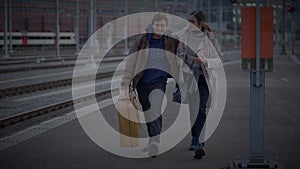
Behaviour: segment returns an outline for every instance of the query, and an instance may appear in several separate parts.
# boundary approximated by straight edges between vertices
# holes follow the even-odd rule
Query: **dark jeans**
[[[197,139],[198,142],[202,130],[204,127],[206,119],[206,106],[209,96],[209,91],[207,83],[205,78],[204,75],[200,75],[198,83],[198,87],[199,97],[201,98],[193,99],[191,98],[196,97],[198,96],[194,94],[188,99],[192,101],[189,101],[189,109],[191,113],[191,121],[195,121],[192,127],[191,132],[193,139]],[[192,102],[195,100],[200,100],[200,102],[198,110],[196,110],[197,108],[196,104]],[[202,136],[201,134],[200,143],[203,143],[204,146],[204,132]],[[192,114],[196,114],[197,111],[197,115],[196,120],[194,118]]]
[[[145,116],[146,123],[148,134],[150,138],[150,142],[159,142],[159,139],[162,127],[162,115],[161,108],[166,88],[166,82],[157,82],[159,83],[149,84],[144,84],[138,83],[137,87],[137,91],[140,103]]]

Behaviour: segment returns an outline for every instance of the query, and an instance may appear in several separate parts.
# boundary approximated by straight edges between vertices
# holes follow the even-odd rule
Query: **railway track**
[[[36,108],[32,110],[19,113],[5,117],[0,119],[0,128],[5,128],[29,119],[46,114],[51,112],[55,113],[59,113],[59,110],[63,110],[68,107],[73,106],[74,103],[83,102],[87,101],[95,97],[98,97],[106,95],[110,93],[111,89],[109,88],[87,96],[83,96],[79,98],[65,100],[57,103],[53,103],[48,105],[44,105],[43,107]],[[73,78],[71,76],[70,78],[39,83],[31,85],[27,85],[9,88],[4,89],[0,89],[0,98],[25,94],[32,93],[39,91],[60,87],[72,85]],[[96,76],[92,75],[89,75],[81,77],[77,77],[76,82],[77,83],[85,82],[92,79],[98,80],[100,79],[112,77],[115,71],[106,71],[108,72],[100,73],[96,74]],[[118,62],[124,59],[122,55],[121,57],[113,57],[105,59],[101,62],[107,63]],[[61,67],[65,67],[67,65],[56,65],[52,66],[42,66],[38,67],[30,68],[30,70],[37,69],[48,69]],[[28,68],[22,69],[17,68],[8,70],[0,69],[0,73],[5,73],[17,71],[23,71]],[[76,64],[71,64],[68,66],[73,66]]]
[[[52,57],[39,56],[28,58],[19,59],[19,58],[6,59],[1,59],[0,62],[0,66],[7,65],[18,65],[22,64],[39,63],[47,63],[52,62],[69,61],[74,61],[78,59],[78,58],[73,55],[75,54],[71,54],[67,55],[64,55],[60,58]],[[110,57],[110,58],[124,56],[122,55],[116,55],[114,56],[107,56]],[[103,61],[106,62],[110,62],[104,59]]]
[[[5,65],[13,65],[24,64],[35,63],[42,62],[40,63],[52,62],[56,62],[64,60],[65,61],[70,61],[78,59],[74,57],[74,56],[72,57],[63,57],[59,59],[57,58],[50,58],[38,57],[30,59],[14,60],[4,61],[0,62],[0,66]]]
[[[66,100],[61,102],[47,105],[43,107],[37,108],[36,109],[20,113],[6,117],[0,119],[0,128],[4,128],[29,119],[52,112],[54,112],[65,108],[73,105],[74,102],[83,102],[95,97],[99,97],[111,93],[111,88],[100,91],[93,95],[84,96],[79,98]],[[49,89],[59,87],[71,85],[74,79],[73,78],[69,78],[67,79],[59,80],[41,83],[32,85],[28,85],[6,89],[4,89],[0,90],[0,98],[28,93],[32,93],[37,91]],[[81,77],[76,77],[79,79],[75,79],[76,83],[86,82],[91,80],[95,78],[96,79],[102,79],[112,77],[114,73],[114,71],[108,71],[108,72],[96,74],[96,76],[89,75]]]
[[[95,95],[82,96],[84,97],[76,98],[75,100],[71,99],[67,100],[57,103],[49,105],[32,110],[14,115],[0,119],[0,128],[4,128],[29,119],[45,114],[59,110],[73,105],[74,102],[78,103],[79,102],[84,102],[95,97],[99,97],[110,93],[111,91],[111,89],[108,89],[97,92]]]
[[[32,93],[39,91],[56,88],[59,87],[69,86],[73,84],[72,83],[73,78],[69,78],[65,79],[46,82],[35,84],[27,85],[16,87],[8,88],[4,89],[0,89],[0,98],[4,98],[6,97]],[[108,72],[96,74],[96,75],[95,79],[98,80],[98,79],[107,78],[113,76],[113,71],[109,72]],[[92,76],[88,76],[84,77],[80,77],[80,80],[76,80],[76,82],[83,82],[87,80],[89,80],[94,77]]]
[[[36,64],[29,66],[24,66],[20,67],[14,66],[15,67],[10,66],[9,68],[5,68],[5,67],[0,68],[0,73],[4,73],[21,72],[34,70],[51,69],[61,68],[70,67],[74,67],[75,65],[75,60],[74,58],[74,62],[69,63],[57,62],[51,63],[47,65],[41,63],[45,63],[44,62],[37,64]],[[119,56],[121,57],[114,56],[116,57],[106,58],[108,59],[103,59],[101,63],[109,63],[121,61],[124,59],[124,56]],[[85,63],[80,63],[76,65],[85,65]],[[12,65],[18,65],[16,64],[9,64]],[[2,65],[0,64],[2,66],[8,66],[6,65]],[[60,61],[62,61],[61,59]]]
[[[70,86],[72,83],[73,77],[71,77],[69,78],[45,82],[34,84],[19,86],[0,89],[0,99],[6,97],[19,95],[32,93],[44,90],[51,89],[59,87]],[[110,71],[108,72],[100,73],[96,74],[95,80],[98,80],[102,78],[107,78],[113,76],[114,71]],[[112,63],[121,61],[123,57],[117,57],[107,60],[103,60],[104,64],[105,62]],[[78,82],[89,80],[94,78],[94,76],[90,75],[88,75],[84,77],[80,77],[80,80],[75,80]],[[1,73],[1,69],[0,71]]]

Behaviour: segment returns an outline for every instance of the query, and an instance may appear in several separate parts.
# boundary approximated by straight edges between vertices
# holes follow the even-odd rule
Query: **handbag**
[[[140,120],[138,112],[140,106],[139,105],[138,99],[137,95],[136,90],[132,90],[129,95],[129,97],[127,96],[120,96],[120,97],[117,102],[116,107],[117,105],[119,123],[120,141],[120,146],[123,147],[133,147],[138,146],[140,133],[141,124],[139,122]]]
[[[186,84],[182,83],[184,84],[179,85],[182,87],[180,89],[178,84],[177,83],[174,89],[173,95],[173,99],[171,99],[175,102],[180,103],[187,103],[188,101],[187,94],[188,92]]]
[[[173,92],[173,99],[171,99],[175,102],[180,103],[188,103],[188,87],[192,79],[191,80],[191,75],[188,73],[183,72],[182,71],[184,80],[181,84],[180,82],[180,85],[176,84],[176,85]],[[194,59],[189,67],[191,69],[194,63]]]

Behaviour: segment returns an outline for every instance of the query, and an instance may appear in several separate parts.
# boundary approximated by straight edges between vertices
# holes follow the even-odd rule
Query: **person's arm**
[[[206,43],[202,46],[206,46],[203,48],[199,48],[197,52],[197,57],[194,58],[195,62],[199,64],[204,64],[204,66],[208,69],[209,69],[222,66],[222,63],[220,58],[215,48],[210,40],[209,40],[207,36],[203,43]],[[206,54],[209,54],[209,56],[206,56]],[[207,51],[209,52],[204,52]]]
[[[137,59],[138,52],[140,48],[140,42],[142,38],[142,34],[141,36],[137,38],[129,52],[129,53],[126,59],[127,59],[126,62],[121,83],[122,88],[126,88],[129,87],[130,83],[133,78],[134,73]]]
[[[217,32],[213,32],[209,26],[205,24],[203,26],[203,31],[206,31],[207,33],[207,35],[209,39],[212,43],[213,46],[217,52],[220,58],[221,60],[222,58],[222,54],[219,43],[217,37],[217,35],[218,37]]]
[[[220,58],[221,60],[222,58],[222,54],[219,43],[217,37],[217,32],[208,32],[208,37],[210,40],[213,46],[218,54]]]

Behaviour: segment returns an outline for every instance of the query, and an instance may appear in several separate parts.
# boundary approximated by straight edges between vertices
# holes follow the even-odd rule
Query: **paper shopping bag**
[[[138,146],[139,137],[140,133],[140,129],[141,127],[139,122],[140,120],[138,112],[139,105],[137,101],[137,97],[134,97],[134,98],[130,100],[129,98],[119,98],[118,103],[117,101],[118,116],[119,122],[120,142],[121,147],[131,147]]]

